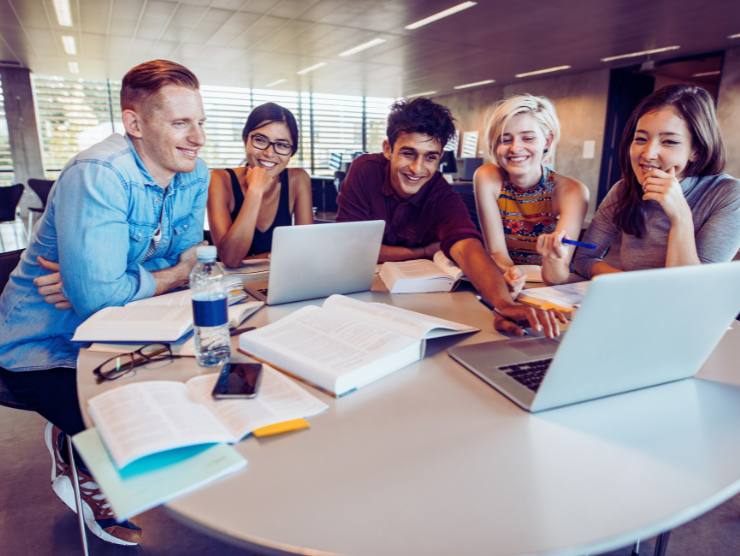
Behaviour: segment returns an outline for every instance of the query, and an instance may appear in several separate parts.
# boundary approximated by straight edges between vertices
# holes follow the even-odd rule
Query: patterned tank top
[[[555,229],[557,222],[557,216],[553,208],[554,172],[543,166],[543,174],[538,184],[531,188],[522,190],[510,183],[507,178],[503,181],[501,192],[497,200],[503,226],[506,243],[510,257],[515,264],[542,264],[541,257],[536,251],[536,245],[537,237],[543,233],[552,233]]]

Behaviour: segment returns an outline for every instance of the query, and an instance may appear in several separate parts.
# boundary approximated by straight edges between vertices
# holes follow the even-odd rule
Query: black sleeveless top
[[[255,227],[252,243],[246,256],[270,252],[272,246],[273,230],[278,226],[288,226],[292,225],[292,216],[290,212],[289,200],[288,169],[284,169],[279,175],[280,185],[280,190],[278,206],[276,214],[273,223],[264,233]],[[232,222],[236,219],[243,204],[244,198],[237,176],[233,169],[227,168],[226,171],[230,174],[232,190],[234,198],[234,208],[231,213]]]

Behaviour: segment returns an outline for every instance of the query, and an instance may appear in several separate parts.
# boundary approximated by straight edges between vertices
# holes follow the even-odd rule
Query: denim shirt
[[[96,311],[107,306],[117,306],[154,295],[156,284],[151,272],[175,265],[181,253],[202,240],[209,173],[204,162],[198,159],[194,172],[176,174],[166,189],[159,186],[146,169],[129,138],[114,134],[74,157],[63,170],[50,193],[46,208],[29,245],[11,276],[0,299],[0,366],[13,371],[26,371],[75,366],[80,344],[71,342],[71,338],[77,326]],[[33,283],[34,278],[50,273],[36,261],[38,255],[60,263],[64,292],[73,309],[61,310],[45,302]],[[153,252],[148,253],[158,226],[161,230],[161,238]]]

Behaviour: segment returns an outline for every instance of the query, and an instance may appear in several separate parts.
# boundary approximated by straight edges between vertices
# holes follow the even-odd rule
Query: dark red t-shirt
[[[338,208],[337,221],[385,220],[386,224],[383,241],[385,245],[415,248],[439,241],[443,251],[449,258],[449,250],[458,241],[468,238],[483,239],[471,219],[463,201],[438,171],[418,193],[406,199],[399,197],[390,185],[390,163],[382,153],[360,156],[352,162],[338,198]]]

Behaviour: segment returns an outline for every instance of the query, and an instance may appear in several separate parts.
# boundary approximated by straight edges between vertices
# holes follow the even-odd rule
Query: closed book
[[[108,501],[117,519],[121,521],[204,486],[246,466],[247,462],[232,446],[220,445],[192,446],[155,454],[141,459],[122,469],[118,469],[106,448],[96,428],[91,428],[73,436],[73,443]]]

